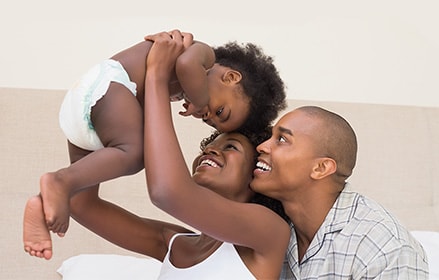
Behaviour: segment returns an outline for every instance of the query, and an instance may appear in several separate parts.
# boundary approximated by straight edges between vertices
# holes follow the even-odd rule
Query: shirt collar
[[[334,204],[328,213],[323,223],[315,235],[303,259],[302,258],[302,263],[306,261],[317,253],[322,248],[326,235],[329,234],[341,231],[350,221],[354,214],[357,203],[354,201],[358,200],[359,196],[358,194],[349,190],[347,185],[339,195]],[[292,232],[292,238],[296,239],[294,232],[294,225],[290,224]],[[294,257],[297,259],[297,256]],[[293,252],[297,254],[297,252]]]
[[[347,185],[340,194],[334,204],[330,210],[323,223],[319,230],[324,229],[324,233],[331,233],[335,232],[340,231],[347,225],[352,218],[354,214],[357,203],[356,202],[359,198],[358,193],[352,192]]]

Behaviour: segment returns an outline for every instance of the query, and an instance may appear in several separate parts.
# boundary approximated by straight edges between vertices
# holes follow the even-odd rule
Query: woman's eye
[[[237,150],[237,147],[231,144],[228,144],[228,146],[227,144],[225,148],[228,149],[232,149]]]
[[[224,109],[225,108],[220,108],[217,112],[216,110],[216,115],[219,116],[220,116]]]

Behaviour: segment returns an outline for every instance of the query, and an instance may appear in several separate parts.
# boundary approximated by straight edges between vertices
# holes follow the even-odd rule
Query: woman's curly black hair
[[[235,42],[230,42],[214,48],[217,63],[223,66],[231,68],[240,72],[242,76],[241,84],[244,94],[250,99],[250,111],[245,123],[241,126],[239,130],[244,132],[255,133],[262,131],[274,121],[282,110],[286,108],[286,95],[284,83],[280,77],[278,71],[273,63],[272,57],[265,55],[260,47],[252,43],[242,44]]]
[[[286,221],[288,222],[290,221],[280,201],[277,200],[264,195],[260,193],[255,192],[255,194],[249,203],[254,203],[262,205],[270,209],[275,212],[280,216]],[[255,147],[264,141],[271,137],[271,126],[267,126],[262,130],[257,133],[245,132],[240,132],[248,138],[253,146]],[[204,151],[207,145],[213,141],[222,133],[218,131],[214,131],[211,135],[203,139],[200,143],[200,150]],[[256,166],[257,158],[257,154],[255,151],[254,162],[254,166]]]

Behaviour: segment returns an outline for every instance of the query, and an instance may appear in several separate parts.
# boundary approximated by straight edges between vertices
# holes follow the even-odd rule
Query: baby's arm
[[[200,110],[208,104],[209,100],[207,77],[207,70],[211,68],[215,61],[215,55],[213,49],[205,43],[195,41],[192,45],[187,48],[177,59],[175,67],[177,78],[186,96],[186,102],[190,102],[194,108],[189,105],[186,112],[181,114],[186,116],[192,114]]]

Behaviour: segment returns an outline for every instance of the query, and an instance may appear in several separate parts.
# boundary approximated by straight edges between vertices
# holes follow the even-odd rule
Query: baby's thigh
[[[99,138],[105,147],[127,145],[141,149],[143,148],[143,111],[140,104],[134,95],[124,86],[118,83],[112,82],[106,94],[93,106],[91,116],[93,125]]]

